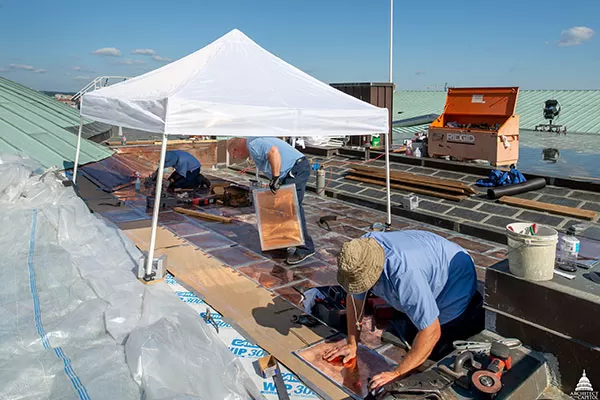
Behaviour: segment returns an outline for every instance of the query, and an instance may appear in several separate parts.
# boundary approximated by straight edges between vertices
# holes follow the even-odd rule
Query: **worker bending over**
[[[210,182],[200,173],[201,165],[199,161],[192,155],[182,150],[172,150],[166,152],[164,168],[174,168],[175,170],[168,179],[170,189],[178,188],[193,189],[200,187],[210,187]],[[152,174],[151,179],[155,181],[158,174],[158,170]]]
[[[404,376],[430,358],[437,361],[453,350],[452,341],[466,339],[484,329],[483,299],[476,289],[476,275],[473,260],[463,248],[435,234],[424,231],[371,232],[360,238],[345,243],[339,255],[337,279],[348,293],[347,303],[348,342],[325,353],[323,357],[329,361],[343,355],[345,363],[356,357],[358,332],[364,308],[364,301],[369,290],[400,312],[390,323],[389,331],[412,345],[406,356],[395,369],[372,377],[371,390],[377,389],[394,380]]]
[[[270,180],[269,187],[274,194],[282,185],[295,184],[299,208],[301,223],[305,244],[296,248],[293,254],[287,256],[286,263],[292,265],[298,264],[315,254],[314,243],[307,230],[304,212],[302,204],[306,189],[306,185],[311,173],[310,164],[304,155],[284,141],[273,137],[256,137],[252,138],[240,138],[232,139],[227,147],[232,159],[251,158],[258,169],[268,176]]]

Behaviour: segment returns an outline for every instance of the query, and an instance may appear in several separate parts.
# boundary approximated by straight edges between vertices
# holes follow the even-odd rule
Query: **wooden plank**
[[[220,216],[208,213],[192,210],[187,209],[179,207],[175,207],[173,210],[177,212],[199,218],[224,223],[232,223],[232,218],[228,217]]]
[[[598,216],[597,212],[589,210],[584,210],[576,208],[559,205],[526,199],[509,196],[502,196],[497,200],[501,203],[536,210],[549,212],[555,214],[579,218],[583,219],[592,220]]]
[[[414,193],[428,195],[445,199],[455,201],[460,201],[469,197],[465,195],[458,195],[443,193],[435,191],[424,189],[393,183],[391,183],[390,186],[392,188],[404,190]],[[350,175],[345,178],[352,180],[385,186],[385,182],[382,182],[378,180],[359,177]]]
[[[335,331],[323,325],[313,328],[291,324],[291,316],[301,311],[280,297],[276,297],[269,291],[199,250],[191,246],[174,247],[157,249],[156,255],[167,255],[168,270],[183,284],[192,290],[225,318],[232,321],[240,333],[272,355],[322,397],[335,400],[349,398],[344,392],[293,354],[293,352],[332,335]],[[142,235],[135,235],[133,239],[137,245]],[[164,228],[158,227],[159,235],[163,235]],[[145,234],[149,237],[151,228],[147,228]]]
[[[465,191],[469,193],[476,194],[477,192],[474,188],[464,183],[452,180],[430,177],[404,172],[391,170],[390,173],[390,178],[397,181],[407,182],[411,181],[422,185],[426,183],[436,185],[463,189]],[[378,175],[385,176],[385,169],[376,167],[364,166],[354,166],[351,168],[356,171],[365,172],[371,175]]]
[[[429,184],[439,186],[449,187],[461,189],[469,193],[477,193],[475,189],[466,184],[452,180],[431,177],[399,171],[392,171],[390,173],[390,178],[393,180],[405,182],[411,181],[422,185]],[[362,166],[353,167],[354,171],[358,171],[372,175],[381,176],[385,177],[385,169],[381,168]]]
[[[151,145],[155,143],[155,141],[153,140],[134,140],[132,141],[127,141],[127,145],[131,146],[134,145]],[[122,146],[122,142],[120,141],[110,141],[106,143],[110,146]]]
[[[412,179],[406,180],[392,179],[390,176],[390,182],[393,183],[402,184],[410,186],[420,187],[441,190],[445,192],[457,193],[458,194],[463,195],[467,194],[464,189],[454,187],[439,185],[431,183],[417,181]],[[383,181],[385,186],[385,180],[386,178],[384,174],[376,174],[358,171],[352,172],[352,176],[358,176],[363,177],[369,179],[373,179],[375,178]]]

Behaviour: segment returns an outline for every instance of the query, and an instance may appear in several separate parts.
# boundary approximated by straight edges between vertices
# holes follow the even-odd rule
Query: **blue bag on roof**
[[[494,169],[491,170],[488,178],[484,179],[479,179],[476,183],[477,186],[484,187],[492,187],[503,186],[520,183],[526,182],[526,178],[522,174],[522,173],[515,168],[511,168],[511,170],[507,172]]]

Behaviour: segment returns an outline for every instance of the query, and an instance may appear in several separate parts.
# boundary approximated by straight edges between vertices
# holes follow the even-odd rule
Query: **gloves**
[[[281,185],[280,181],[279,180],[279,176],[273,176],[269,183],[269,187],[272,193],[275,194],[279,189]]]

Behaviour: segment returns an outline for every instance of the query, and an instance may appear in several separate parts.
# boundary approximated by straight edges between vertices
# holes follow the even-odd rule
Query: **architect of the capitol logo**
[[[599,400],[599,391],[594,391],[590,381],[587,377],[584,370],[581,378],[576,386],[575,390],[571,394],[571,398],[578,400]]]

